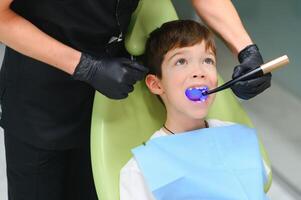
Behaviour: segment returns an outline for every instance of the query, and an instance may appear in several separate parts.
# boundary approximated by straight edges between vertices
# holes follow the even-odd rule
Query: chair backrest
[[[163,106],[156,97],[149,92],[143,81],[136,84],[134,92],[130,94],[128,98],[124,100],[111,100],[96,92],[94,101],[91,130],[91,151],[93,175],[97,192],[99,199],[119,200],[119,174],[120,170],[132,156],[130,151],[132,148],[141,144],[145,141],[157,130],[161,127],[164,122],[165,116],[165,110]],[[144,51],[144,45],[148,35],[151,31],[160,26],[163,22],[174,20],[178,18],[174,8],[170,0],[140,0],[138,7],[133,16],[126,39],[126,49],[133,55],[141,55]],[[230,90],[218,93],[216,99],[209,113],[208,118],[214,118],[222,120],[235,122],[252,126],[252,124],[249,118]],[[263,158],[269,167],[270,163],[264,148],[261,143],[260,146]],[[270,172],[268,182],[265,187],[266,192],[269,188],[271,183],[271,174]],[[219,77],[219,84],[223,83],[221,77]]]

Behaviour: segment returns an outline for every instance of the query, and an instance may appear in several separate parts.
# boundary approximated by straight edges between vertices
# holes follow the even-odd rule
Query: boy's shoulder
[[[137,162],[133,156],[123,167],[121,170],[121,173],[126,173],[130,172],[128,171],[135,172],[139,173],[140,171],[140,170],[138,166]]]
[[[225,121],[224,121],[217,119],[209,119],[205,120],[208,122],[209,127],[217,127],[228,126],[236,124],[235,122]]]
[[[133,156],[123,167],[120,172],[123,175],[130,173],[141,173],[137,162],[135,158]],[[164,136],[168,136],[168,134],[164,132],[162,128],[158,130],[153,133],[153,135],[149,138],[151,139]]]

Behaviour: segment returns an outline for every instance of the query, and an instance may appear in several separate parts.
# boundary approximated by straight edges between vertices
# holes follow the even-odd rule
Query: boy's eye
[[[179,66],[177,65],[183,65],[187,64],[187,60],[183,58],[177,60],[175,65]]]
[[[215,61],[211,58],[208,57],[204,59],[204,63],[211,65],[214,65],[215,63]]]

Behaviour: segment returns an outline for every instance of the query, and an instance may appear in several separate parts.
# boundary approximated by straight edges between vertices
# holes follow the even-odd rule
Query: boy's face
[[[160,95],[164,103],[167,110],[167,115],[170,117],[175,117],[179,115],[193,119],[203,119],[206,117],[209,108],[213,101],[215,96],[214,94],[210,95],[204,102],[200,101],[192,101],[187,98],[185,94],[186,89],[207,86],[209,90],[214,88],[217,86],[217,82],[216,59],[214,55],[210,50],[206,51],[204,42],[192,46],[173,49],[167,52],[167,53],[164,57],[161,68],[162,70],[162,78],[160,79],[153,75],[148,75],[146,79],[146,83],[151,91],[156,94]]]

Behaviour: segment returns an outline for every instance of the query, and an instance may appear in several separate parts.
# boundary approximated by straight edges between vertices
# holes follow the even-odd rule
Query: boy
[[[134,157],[122,169],[120,175],[120,200],[180,199],[265,199],[263,188],[262,165],[261,160],[255,159],[260,157],[257,142],[252,142],[253,146],[244,141],[238,139],[241,143],[236,142],[236,138],[232,141],[232,137],[236,137],[237,132],[250,140],[255,141],[252,132],[247,127],[236,126],[232,123],[212,119],[207,121],[205,118],[216,95],[209,95],[204,101],[190,101],[185,94],[186,90],[205,87],[211,89],[217,87],[216,50],[212,35],[207,28],[191,20],[179,20],[166,23],[151,33],[146,45],[146,65],[151,70],[144,81],[151,92],[159,96],[165,106],[167,113],[166,121],[161,129],[154,133],[147,145],[133,149]],[[220,147],[220,151],[227,140],[243,152],[243,156],[237,154],[235,150],[236,157],[225,153],[222,163],[213,157],[220,156],[221,152],[216,154],[206,149],[216,132],[220,132],[218,138],[224,138],[220,146],[218,139],[212,147]],[[239,159],[246,156],[250,161],[254,157],[254,161],[250,167],[250,173],[244,173],[242,179],[241,172],[226,165],[229,159],[237,165],[246,165],[247,160]],[[211,168],[210,162],[214,168],[216,164],[220,168],[209,176]],[[230,127],[225,129],[212,129],[218,127]],[[245,186],[250,187],[250,191],[241,188]],[[228,168],[224,174],[223,164]],[[233,172],[230,177],[229,173],[230,167]],[[257,177],[250,182],[250,177]],[[234,183],[238,180],[241,184]],[[231,145],[225,148],[231,149]],[[226,187],[232,187],[234,191]],[[195,142],[196,148],[192,147]]]

